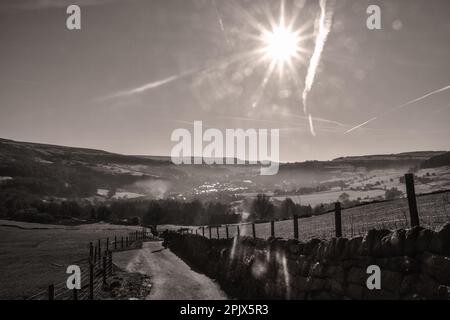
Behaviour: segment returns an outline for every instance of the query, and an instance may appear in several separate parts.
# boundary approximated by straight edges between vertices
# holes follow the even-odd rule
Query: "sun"
[[[277,26],[271,31],[266,31],[263,36],[264,50],[267,58],[278,64],[283,64],[289,62],[290,60],[298,55],[300,49],[299,44],[299,37],[297,33],[293,32],[286,28],[282,26]]]
[[[299,75],[299,68],[305,64],[304,55],[310,53],[303,44],[306,39],[308,39],[312,36],[304,32],[311,27],[311,23],[304,23],[300,25],[297,22],[300,8],[293,11],[289,17],[285,15],[285,11],[284,0],[282,0],[280,8],[279,18],[277,20],[268,10],[266,13],[266,22],[250,18],[249,21],[258,34],[248,34],[249,38],[258,41],[254,50],[250,51],[251,63],[254,67],[261,65],[266,67],[266,69],[261,82],[257,89],[252,107],[257,107],[266,88],[274,73],[278,74],[279,83],[285,83],[292,80],[295,85],[299,85],[301,82]],[[248,13],[245,18],[252,17]]]

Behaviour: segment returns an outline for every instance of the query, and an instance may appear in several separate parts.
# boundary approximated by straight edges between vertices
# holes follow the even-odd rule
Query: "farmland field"
[[[141,229],[137,227],[112,225],[101,223],[67,227],[58,225],[47,225],[0,220],[0,268],[0,272],[2,276],[0,288],[0,299],[23,299],[47,288],[49,284],[64,281],[66,266],[86,258],[88,254],[88,242],[115,236],[125,236],[130,232]]]
[[[398,200],[369,204],[366,205],[342,210],[342,231],[344,237],[352,237],[362,235],[370,229],[380,228],[390,229],[409,228],[409,211],[406,197]],[[417,200],[420,222],[422,226],[432,229],[436,229],[446,223],[450,222],[450,192],[417,196]],[[321,238],[325,239],[333,237],[335,233],[334,212],[321,215],[299,219],[299,238],[304,241],[313,238]],[[292,220],[275,221],[275,236],[283,238],[293,238],[294,230]],[[270,237],[270,223],[260,223],[255,225],[256,237],[265,239]],[[251,224],[240,224],[240,235],[252,235],[252,229]],[[236,226],[229,225],[229,236],[234,237],[237,232]],[[219,232],[219,238],[226,237],[225,227],[220,227]],[[217,238],[217,231],[214,227],[212,233],[212,237]],[[194,227],[189,228],[197,229],[197,233],[201,234],[201,230]],[[209,236],[209,231],[205,231],[205,236]],[[175,229],[175,226],[168,226],[169,229]]]
[[[348,190],[343,191],[335,191],[319,192],[311,194],[303,195],[282,196],[272,197],[278,201],[282,201],[289,197],[295,203],[303,205],[309,205],[313,207],[322,204],[331,203],[338,200],[339,196],[344,192],[348,194],[350,199],[355,200],[358,198],[364,199],[365,198],[369,198],[384,197],[385,193],[385,190],[356,191]]]

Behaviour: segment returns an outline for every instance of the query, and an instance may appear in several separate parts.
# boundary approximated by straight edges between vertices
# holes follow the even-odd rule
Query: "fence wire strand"
[[[386,229],[393,230],[410,228],[408,199],[404,198],[367,204],[349,208],[343,208],[341,213],[342,233],[343,237],[351,238],[364,235],[371,229]],[[435,230],[444,224],[450,222],[450,191],[417,196],[417,204],[421,226]],[[306,241],[315,238],[329,239],[336,236],[334,211],[309,217],[298,217],[299,240]],[[290,239],[294,237],[294,223],[292,219],[274,221],[274,231],[275,237]],[[228,238],[236,237],[239,228],[240,236],[253,236],[252,223],[228,224]],[[271,235],[271,222],[255,222],[256,238],[268,239]],[[204,236],[209,238],[209,226],[184,228],[190,232],[202,236],[204,229]],[[226,227],[222,224],[219,228],[219,239],[227,238]],[[211,230],[211,238],[217,238],[216,225]]]

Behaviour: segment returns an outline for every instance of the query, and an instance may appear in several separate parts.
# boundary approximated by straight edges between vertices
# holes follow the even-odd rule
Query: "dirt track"
[[[216,300],[227,299],[225,294],[216,283],[206,276],[198,273],[194,271],[184,262],[168,249],[165,249],[160,242],[145,242],[142,249],[140,249],[114,253],[113,259],[115,264],[124,270],[131,272],[138,272],[150,276],[153,287],[150,294],[145,298],[148,300],[196,300],[211,299]]]

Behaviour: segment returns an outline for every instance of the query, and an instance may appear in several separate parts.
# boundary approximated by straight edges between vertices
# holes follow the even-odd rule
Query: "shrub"
[[[402,192],[398,190],[398,189],[394,187],[389,190],[386,190],[385,195],[385,199],[388,200],[392,200],[400,198],[402,196]]]

